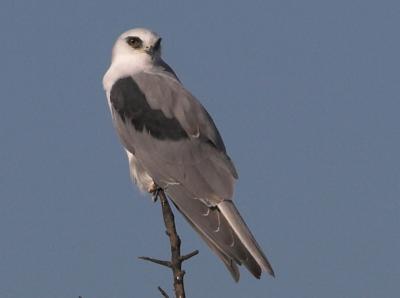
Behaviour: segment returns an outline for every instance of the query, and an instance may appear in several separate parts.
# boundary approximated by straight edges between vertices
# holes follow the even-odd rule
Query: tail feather
[[[237,266],[237,264],[218,247],[215,245],[213,240],[211,239],[203,232],[180,210],[178,206],[175,205],[182,213],[184,217],[191,225],[194,229],[201,237],[215,254],[221,259],[228,270],[231,274],[232,278],[237,282],[239,281],[240,277],[240,272]]]
[[[171,185],[165,191],[179,210],[212,250],[219,256],[236,281],[239,281],[239,272],[237,265],[244,265],[256,278],[260,278],[262,270],[267,271],[273,274],[272,268],[267,266],[268,262],[252,236],[252,238],[240,236],[237,231],[243,232],[236,226],[240,224],[240,220],[233,220],[239,212],[226,211],[230,209],[223,204],[222,209],[227,213],[228,218],[224,213],[219,206],[221,203],[215,207],[209,207],[201,200],[195,198],[181,185]],[[260,255],[264,256],[264,263],[257,259]],[[245,230],[247,227],[239,214],[239,217],[243,222]],[[253,253],[258,249],[260,253]],[[256,249],[250,245],[252,242]],[[247,240],[247,245],[242,241]],[[253,242],[248,240],[253,238]],[[266,270],[266,268],[271,268],[271,270]],[[248,230],[247,234],[251,234]]]
[[[219,209],[224,216],[227,220],[238,237],[246,248],[251,254],[255,259],[262,269],[264,271],[268,272],[270,275],[275,276],[274,272],[271,265],[265,255],[247,226],[233,202],[227,200],[223,201],[217,205]]]

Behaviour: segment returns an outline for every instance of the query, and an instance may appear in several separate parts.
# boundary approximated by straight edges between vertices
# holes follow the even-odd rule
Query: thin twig
[[[193,257],[199,253],[199,251],[197,250],[194,251],[188,254],[181,256],[180,259],[182,262],[187,260]]]
[[[163,296],[163,297],[168,298],[169,298],[168,294],[159,286],[158,287],[159,292],[160,291]]]
[[[169,268],[172,268],[171,262],[157,259],[148,257],[141,256],[143,257],[137,257],[140,259],[152,262]]]

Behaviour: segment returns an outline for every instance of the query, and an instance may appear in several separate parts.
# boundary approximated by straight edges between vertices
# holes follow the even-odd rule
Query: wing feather
[[[137,157],[142,163],[158,185],[162,187],[170,183],[180,183],[190,186],[196,196],[205,198],[214,204],[232,197],[234,183],[237,176],[236,169],[226,152],[224,143],[211,118],[202,105],[187,91],[183,88],[179,81],[168,76],[140,73],[130,77],[121,79],[115,83],[110,92],[110,101],[114,124],[125,147]]]

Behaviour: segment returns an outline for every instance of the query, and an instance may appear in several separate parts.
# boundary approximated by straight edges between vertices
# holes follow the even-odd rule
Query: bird
[[[153,194],[159,189],[163,191],[183,216],[209,247],[222,261],[237,283],[240,277],[238,265],[244,265],[252,275],[259,279],[263,271],[275,276],[271,265],[240,214],[233,201],[234,186],[238,176],[234,163],[228,155],[224,142],[211,116],[200,102],[184,86],[173,70],[162,58],[161,44],[162,38],[156,33],[146,28],[135,28],[122,33],[117,39],[112,49],[111,63],[103,78],[103,85],[111,114],[113,124],[128,157],[130,172],[133,181],[143,193]]]

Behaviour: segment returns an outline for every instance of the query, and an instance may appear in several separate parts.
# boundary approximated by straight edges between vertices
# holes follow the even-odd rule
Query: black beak
[[[153,47],[153,51],[155,52],[160,50],[161,46],[161,42],[162,40],[160,37],[156,42]]]
[[[153,56],[154,54],[155,53],[159,51],[161,47],[161,38],[159,38],[153,46],[149,47],[146,51],[149,55]]]

